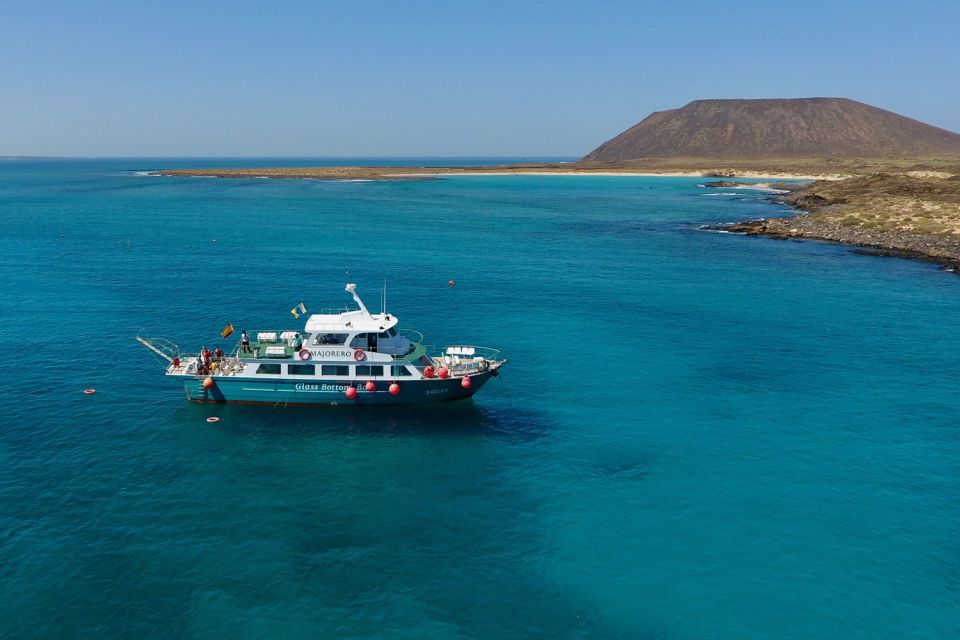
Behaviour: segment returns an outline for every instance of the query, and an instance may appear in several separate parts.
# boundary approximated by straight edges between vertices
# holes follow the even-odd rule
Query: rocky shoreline
[[[708,229],[779,239],[804,239],[842,244],[855,247],[854,252],[866,255],[912,259],[936,263],[951,271],[960,271],[960,241],[952,238],[943,238],[921,233],[878,231],[865,229],[855,229],[814,219],[810,213],[804,212],[792,217],[754,220],[724,225],[709,225]]]
[[[775,185],[789,193],[774,196],[774,201],[790,205],[802,212],[791,217],[753,220],[730,224],[710,225],[709,229],[780,239],[806,239],[831,242],[858,247],[856,253],[914,259],[937,263],[954,272],[960,272],[960,175],[944,172],[913,171],[901,174],[876,173],[827,183],[822,181],[804,185]],[[706,185],[727,188],[750,185],[725,182]]]

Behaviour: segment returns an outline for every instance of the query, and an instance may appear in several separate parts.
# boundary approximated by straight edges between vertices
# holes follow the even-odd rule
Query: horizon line
[[[388,155],[375,154],[367,155],[216,155],[197,154],[127,155],[60,155],[0,154],[0,159],[174,159],[178,158],[199,159],[355,159],[372,158],[395,159],[419,158],[442,159],[514,159],[523,158],[546,159],[564,159],[573,158],[580,159],[583,155],[545,155],[531,154],[515,155],[511,154],[495,155],[416,155],[410,154]]]

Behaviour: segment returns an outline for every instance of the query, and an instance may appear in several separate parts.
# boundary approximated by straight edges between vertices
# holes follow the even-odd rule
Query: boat
[[[202,403],[233,403],[287,405],[395,405],[450,401],[471,397],[492,377],[496,377],[507,360],[495,349],[471,345],[449,345],[437,351],[425,344],[421,333],[408,329],[398,329],[399,319],[384,308],[380,314],[371,314],[357,293],[355,284],[347,284],[345,290],[351,294],[358,308],[326,309],[308,316],[303,329],[243,331],[237,343],[226,352],[214,354],[204,349],[197,353],[182,353],[178,346],[169,340],[138,335],[136,340],[166,361],[165,375],[181,383],[189,401]]]

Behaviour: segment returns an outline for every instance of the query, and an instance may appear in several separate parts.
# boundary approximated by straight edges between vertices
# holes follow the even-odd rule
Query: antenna
[[[382,314],[386,314],[386,295],[387,283],[387,279],[385,276],[384,280],[382,296]]]

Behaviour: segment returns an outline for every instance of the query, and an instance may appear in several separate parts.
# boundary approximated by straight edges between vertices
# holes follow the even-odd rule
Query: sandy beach
[[[419,172],[415,173],[402,173],[384,174],[393,177],[421,177],[427,175],[434,177],[441,177],[451,175],[478,176],[498,176],[515,175],[538,176],[568,176],[572,175],[585,176],[628,177],[716,177],[709,171],[686,171],[664,172],[639,171],[621,170],[616,171],[592,170],[556,170],[552,171],[526,170],[496,171],[468,170],[466,171],[443,171],[432,173]],[[848,176],[840,174],[804,174],[765,172],[738,172],[732,177],[750,179],[794,180],[839,180]]]
[[[194,177],[307,179],[330,180],[355,179],[378,180],[411,180],[438,179],[451,176],[585,176],[610,177],[690,177],[789,180],[839,180],[847,176],[837,173],[817,173],[770,171],[725,170],[721,172],[709,169],[691,170],[607,169],[597,169],[586,167],[552,166],[501,166],[488,168],[478,167],[366,167],[216,168],[163,170],[153,171],[150,175]]]

